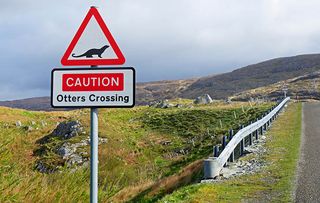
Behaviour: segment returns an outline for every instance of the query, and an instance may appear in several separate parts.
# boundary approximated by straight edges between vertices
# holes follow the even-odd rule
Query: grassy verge
[[[123,196],[116,198],[113,202],[125,201],[147,191],[150,186],[154,186],[152,192],[146,198],[141,194],[139,200],[153,199],[160,193],[164,195],[168,193],[162,193],[162,186],[168,182],[175,187],[176,179],[165,179],[177,173],[177,179],[187,183],[194,177],[189,177],[189,171],[196,170],[198,166],[194,161],[208,156],[212,150],[212,145],[220,141],[221,136],[230,128],[234,128],[258,117],[273,104],[268,103],[262,104],[237,103],[227,104],[222,102],[209,105],[199,105],[192,108],[180,108],[158,109],[146,107],[138,107],[131,109],[100,109],[99,114],[99,136],[108,138],[108,143],[99,146],[99,201],[104,202],[111,202],[113,197],[122,192]],[[39,147],[36,141],[52,132],[58,122],[69,120],[79,120],[84,126],[85,132],[83,138],[89,136],[89,121],[90,115],[88,109],[77,110],[65,112],[34,112],[0,107],[0,202],[89,202],[89,168],[82,168],[75,172],[64,170],[60,173],[48,174],[42,174],[34,170],[34,166],[39,158],[35,152]],[[47,158],[51,164],[56,158],[49,153]],[[21,121],[23,126],[19,127],[15,126],[17,121]],[[75,137],[70,140],[75,142],[81,137]],[[156,187],[158,181],[160,187]],[[33,130],[28,130],[30,126]],[[88,147],[84,149],[89,151]]]
[[[222,182],[211,184],[200,184],[184,187],[159,201],[162,202],[241,202],[245,200],[251,202],[291,202],[292,200],[291,194],[296,166],[299,155],[299,150],[301,130],[301,104],[294,103],[290,105],[284,114],[279,117],[267,134],[267,141],[266,146],[268,151],[263,158],[267,161],[268,165],[264,170],[256,174],[243,176]]]

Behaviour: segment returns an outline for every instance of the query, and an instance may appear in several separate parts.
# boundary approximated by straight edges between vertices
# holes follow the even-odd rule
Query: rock
[[[51,169],[45,164],[40,161],[36,163],[35,168],[37,170],[42,173],[49,173],[47,174],[53,173],[57,170],[53,169]]]
[[[51,135],[54,136],[61,137],[65,139],[69,139],[76,136],[80,134],[82,134],[83,130],[83,127],[82,127],[80,122],[78,121],[71,121],[69,122],[65,122],[59,123],[55,130],[53,131]]]
[[[180,156],[180,154],[173,152],[169,152],[165,154],[162,156],[166,159],[173,159]]]
[[[41,124],[44,128],[47,124],[47,123],[43,121],[41,121]]]
[[[228,97],[225,101],[226,104],[231,104],[232,102],[231,98]]]
[[[64,159],[66,159],[73,154],[76,150],[76,148],[71,146],[67,143],[64,143],[59,149],[58,147],[57,154],[59,155]]]
[[[70,167],[71,167],[75,165],[79,165],[83,164],[84,160],[85,159],[81,158],[83,157],[77,154],[74,154],[70,156],[70,157],[66,162],[67,166]]]
[[[30,132],[31,131],[33,131],[33,127],[32,126],[28,126],[27,125],[26,130]]]
[[[16,125],[17,127],[21,127],[22,125],[21,121],[16,121]]]
[[[160,144],[166,146],[171,144],[173,142],[169,141],[161,141]]]
[[[106,138],[99,138],[99,144],[103,144],[108,142],[108,139]]]
[[[107,143],[108,142],[108,138],[100,138],[99,136],[98,141],[99,146],[101,144]],[[91,142],[90,137],[87,137],[87,139],[80,141],[83,143],[85,143],[85,145],[89,145]]]
[[[194,101],[194,104],[209,104],[213,102],[212,97],[211,99],[210,95],[206,94],[205,95],[197,97]]]
[[[151,102],[149,105],[149,107],[162,108],[169,108],[174,107],[174,105],[168,102],[170,101],[167,100],[163,100],[159,101]]]

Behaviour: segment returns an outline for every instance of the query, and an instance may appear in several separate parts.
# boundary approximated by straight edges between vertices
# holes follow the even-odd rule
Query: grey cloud
[[[249,64],[276,57],[319,52],[320,28],[318,21],[320,15],[318,11],[320,4],[318,0],[303,1],[299,0],[245,0],[241,1],[235,0],[224,1],[218,0],[167,0],[157,1],[153,0],[89,1],[81,2],[73,0],[68,0],[59,2],[46,0],[41,1],[23,0],[13,0],[0,2],[0,66],[1,70],[0,79],[0,100],[36,96],[49,95],[50,79],[50,72],[53,67],[61,67],[60,59],[75,33],[83,18],[91,5],[97,5],[102,15],[127,58],[126,66],[136,66],[139,81],[186,78],[224,72]],[[14,74],[15,82],[11,81]]]

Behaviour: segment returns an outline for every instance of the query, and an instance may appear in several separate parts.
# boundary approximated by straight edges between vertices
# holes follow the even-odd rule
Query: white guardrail
[[[220,172],[225,164],[229,161],[227,160],[234,161],[234,152],[236,147],[240,144],[240,154],[241,156],[245,146],[245,139],[247,136],[251,136],[250,138],[252,143],[252,137],[255,133],[257,139],[259,132],[263,135],[263,130],[265,130],[277,116],[281,110],[287,103],[290,99],[290,97],[286,97],[279,105],[274,108],[265,116],[261,119],[253,123],[248,126],[241,129],[230,139],[228,143],[218,157],[210,157],[204,161],[204,176],[206,179],[213,178],[219,176]]]

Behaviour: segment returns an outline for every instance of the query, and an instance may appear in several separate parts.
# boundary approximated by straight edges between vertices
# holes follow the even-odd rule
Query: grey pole
[[[90,161],[90,203],[98,203],[98,108],[91,108],[91,125],[90,144],[90,148],[91,146],[90,153],[91,158]],[[95,66],[90,66],[93,67],[97,67]]]

